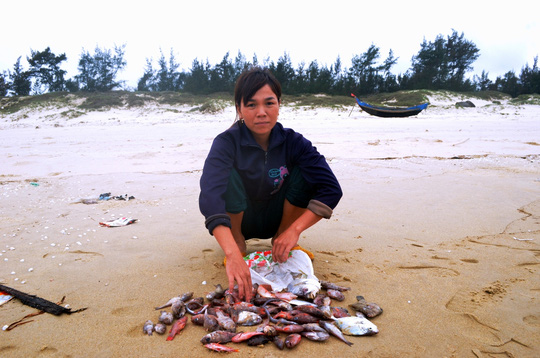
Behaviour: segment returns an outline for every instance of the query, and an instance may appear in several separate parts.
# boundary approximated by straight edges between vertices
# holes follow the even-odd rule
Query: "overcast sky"
[[[209,60],[211,65],[219,63],[228,51],[233,60],[240,50],[250,61],[255,53],[260,61],[268,57],[275,62],[287,51],[295,67],[302,61],[308,64],[313,61],[331,66],[339,55],[343,64],[347,68],[353,55],[362,55],[372,43],[380,48],[382,62],[391,48],[399,61],[392,69],[393,74],[403,73],[411,66],[411,57],[419,52],[422,40],[434,41],[437,35],[450,36],[453,28],[479,48],[481,57],[474,63],[474,72],[478,74],[484,69],[492,80],[512,69],[518,75],[525,64],[532,66],[534,57],[540,53],[539,5],[537,1],[514,0],[510,2],[497,2],[480,0],[424,1],[416,0],[402,1],[333,1],[275,0],[260,1],[208,0],[183,2],[158,0],[148,1],[126,1],[26,0],[3,2],[0,6],[2,34],[0,38],[0,71],[12,70],[17,58],[22,55],[21,63],[27,69],[26,57],[30,55],[30,50],[42,51],[48,46],[55,55],[65,53],[68,59],[62,67],[70,78],[78,74],[77,65],[83,49],[93,54],[96,46],[107,49],[126,44],[125,55],[127,66],[118,79],[126,81],[133,88],[143,73],[147,58],[154,59],[154,69],[161,49],[168,60],[171,48],[181,69],[189,70],[194,59]]]

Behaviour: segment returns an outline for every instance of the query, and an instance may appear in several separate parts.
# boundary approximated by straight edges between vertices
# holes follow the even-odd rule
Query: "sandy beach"
[[[279,121],[308,137],[327,158],[345,193],[333,216],[303,233],[300,243],[315,253],[314,270],[318,278],[351,287],[344,301],[332,305],[347,307],[360,295],[384,308],[384,314],[373,319],[381,333],[370,337],[350,337],[351,348],[333,337],[324,343],[303,341],[292,351],[280,351],[270,343],[263,348],[234,344],[238,357],[331,356],[382,357],[540,357],[540,105],[498,104],[471,98],[477,108],[455,108],[456,97],[434,96],[428,109],[410,118],[376,118],[352,107],[342,109],[282,107]],[[199,342],[205,330],[190,323],[171,343],[162,336],[145,336],[141,329],[146,320],[158,321],[155,307],[188,290],[202,297],[218,283],[227,284],[221,248],[208,233],[198,207],[199,177],[213,138],[235,120],[233,106],[213,115],[191,112],[188,106],[173,108],[112,109],[67,119],[59,108],[24,110],[0,118],[0,283],[55,302],[62,299],[73,309],[88,307],[84,312],[59,316],[44,314],[32,318],[33,322],[0,333],[0,357],[206,357],[211,353]],[[36,310],[13,300],[0,307],[0,326],[7,325]],[[80,200],[106,194],[135,196],[135,200],[110,200],[86,205]],[[135,224],[114,228],[101,227],[98,223],[122,217],[138,219]],[[269,241],[251,240],[247,250],[270,249]]]

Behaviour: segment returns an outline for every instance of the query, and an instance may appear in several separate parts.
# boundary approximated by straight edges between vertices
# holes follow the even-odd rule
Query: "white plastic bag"
[[[304,252],[300,250],[292,250],[287,261],[283,263],[274,262],[272,258],[272,252],[270,251],[259,251],[246,255],[244,258],[250,269],[253,283],[264,284],[270,285],[273,291],[279,292],[285,290],[290,292],[295,283],[300,283],[304,286],[309,285],[310,296],[316,294],[320,289],[320,283],[314,273],[312,262],[308,255]]]

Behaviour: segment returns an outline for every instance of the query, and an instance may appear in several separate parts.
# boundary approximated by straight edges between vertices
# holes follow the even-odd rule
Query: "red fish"
[[[298,333],[304,331],[304,327],[302,325],[294,324],[290,324],[292,325],[279,326],[275,326],[277,331],[279,332],[288,333]]]
[[[245,341],[254,336],[260,335],[264,335],[264,333],[259,331],[253,331],[249,332],[243,332],[239,333],[233,337],[232,337],[231,341],[235,343],[239,343]]]
[[[234,349],[230,347],[225,346],[218,343],[210,343],[203,345],[207,348],[214,351],[221,352],[239,352],[239,350],[238,349]]]
[[[291,334],[285,338],[285,346],[290,349],[294,347],[300,343],[301,339],[301,335],[296,333],[292,333],[294,334]]]
[[[174,323],[169,334],[169,335],[166,340],[169,341],[173,340],[176,335],[186,326],[187,320],[188,319],[187,316],[185,316],[181,318]]]

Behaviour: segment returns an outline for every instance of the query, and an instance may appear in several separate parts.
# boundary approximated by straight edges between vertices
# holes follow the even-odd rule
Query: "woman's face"
[[[278,119],[280,103],[275,93],[274,93],[269,85],[265,85],[258,90],[251,99],[249,99],[245,105],[242,100],[240,109],[238,111],[240,119],[243,119],[245,124],[252,133],[259,144],[266,149],[268,142],[270,132],[275,125]]]

